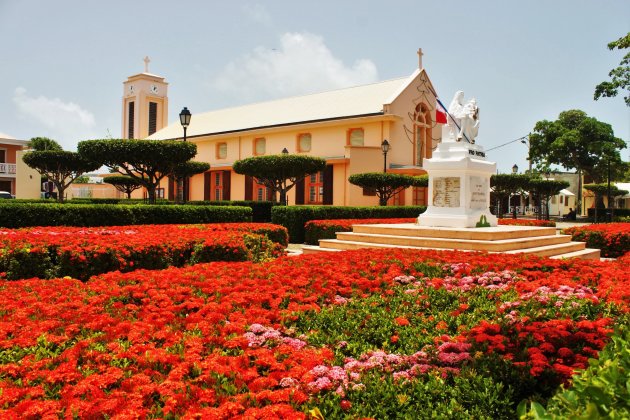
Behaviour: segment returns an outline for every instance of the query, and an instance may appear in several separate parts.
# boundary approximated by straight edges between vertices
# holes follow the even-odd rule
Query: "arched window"
[[[414,153],[414,164],[418,166],[423,166],[423,159],[431,157],[432,135],[432,121],[429,108],[423,103],[416,105],[414,116],[415,114],[415,130]]]

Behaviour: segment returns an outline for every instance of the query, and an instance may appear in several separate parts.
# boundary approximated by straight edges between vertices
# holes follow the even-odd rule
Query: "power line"
[[[488,152],[492,150],[497,149],[518,141],[523,141],[527,139],[528,137],[528,135],[526,135],[521,137],[505,143],[491,148],[490,149],[486,149],[486,152]]]

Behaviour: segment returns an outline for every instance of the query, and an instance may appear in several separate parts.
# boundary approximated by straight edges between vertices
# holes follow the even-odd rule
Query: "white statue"
[[[455,139],[460,142],[463,138],[474,144],[478,134],[479,124],[479,109],[474,98],[464,105],[463,103],[464,91],[457,91],[448,108],[449,117],[447,121],[451,140]]]

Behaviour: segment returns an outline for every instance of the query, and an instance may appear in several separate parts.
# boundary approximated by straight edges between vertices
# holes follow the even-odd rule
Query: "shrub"
[[[391,219],[347,219],[325,220],[314,220],[308,221],[305,225],[305,244],[317,245],[320,239],[336,239],[336,232],[352,232],[352,225],[359,224],[384,224],[407,223],[413,223],[417,220],[414,218],[395,218]]]
[[[600,249],[602,257],[615,258],[622,256],[630,250],[630,223],[611,223],[609,224],[594,224],[583,226],[577,226],[569,228],[563,230],[563,233],[572,235],[572,240],[586,242],[587,247]]]
[[[508,219],[502,218],[504,219],[498,219],[498,225],[524,226],[545,227],[556,227],[556,222],[552,220],[547,220],[525,219]]]
[[[99,205],[79,204],[70,206],[59,204],[8,204],[0,203],[0,226],[11,228],[38,226],[115,226],[145,224],[204,223],[247,222],[251,221],[252,208],[233,206],[212,207],[204,206],[184,206],[176,205],[166,206],[120,205],[105,204]]]
[[[106,228],[35,228],[0,231],[0,277],[12,280],[36,277],[47,278],[67,276],[84,280],[94,275],[117,270],[125,272],[140,268],[157,269],[211,261],[265,261],[279,255],[287,243],[288,236],[285,228],[268,224],[243,223],[235,224],[224,224],[155,226],[151,225],[110,227]]]
[[[612,338],[611,342],[600,352],[598,359],[589,359],[589,368],[573,376],[572,386],[562,389],[549,400],[546,411],[540,403],[533,402],[530,407],[530,411],[526,413],[526,403],[520,403],[519,408],[519,414],[522,418],[571,419],[593,419],[597,418],[624,419],[630,418],[630,388],[627,381],[630,376],[630,328],[622,323]]]
[[[311,220],[336,219],[362,219],[385,218],[417,218],[417,216],[426,210],[426,206],[394,206],[388,207],[384,206],[362,207],[336,206],[279,206],[272,208],[271,212],[272,218],[272,223],[284,226],[288,229],[290,242],[295,243],[304,243],[305,239],[305,223]]]
[[[271,209],[275,206],[282,205],[279,203],[268,201],[263,201],[239,200],[237,201],[191,201],[185,204],[195,205],[218,206],[237,206],[250,207],[252,210],[252,222],[259,223],[271,223]]]

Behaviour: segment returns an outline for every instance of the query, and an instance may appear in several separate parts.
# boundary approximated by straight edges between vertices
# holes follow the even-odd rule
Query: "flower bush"
[[[552,220],[547,220],[525,219],[520,219],[502,218],[497,220],[499,225],[524,226],[547,227],[556,227],[556,222]]]
[[[609,340],[612,324],[628,322],[630,280],[625,261],[550,260],[530,256],[423,250],[387,249],[285,257],[267,262],[214,262],[179,268],[105,273],[84,283],[68,278],[42,281],[37,278],[0,284],[0,414],[4,417],[103,417],[265,418],[416,417],[419,412],[452,418],[514,417],[517,404],[525,398],[543,402],[562,384],[569,384],[572,372],[587,366]]]
[[[572,240],[586,242],[587,247],[600,249],[602,252],[602,257],[616,258],[625,255],[630,249],[630,223],[610,223],[608,224],[592,224],[583,226],[579,226],[563,229],[563,233],[572,235]]]
[[[35,277],[46,278],[69,276],[84,280],[95,274],[118,270],[125,272],[140,268],[157,269],[201,262],[258,260],[278,256],[288,241],[286,229],[277,225],[253,223],[190,225],[150,225],[95,228],[63,227],[48,227],[0,230],[0,278],[15,279]],[[270,242],[268,237],[275,241]]]

